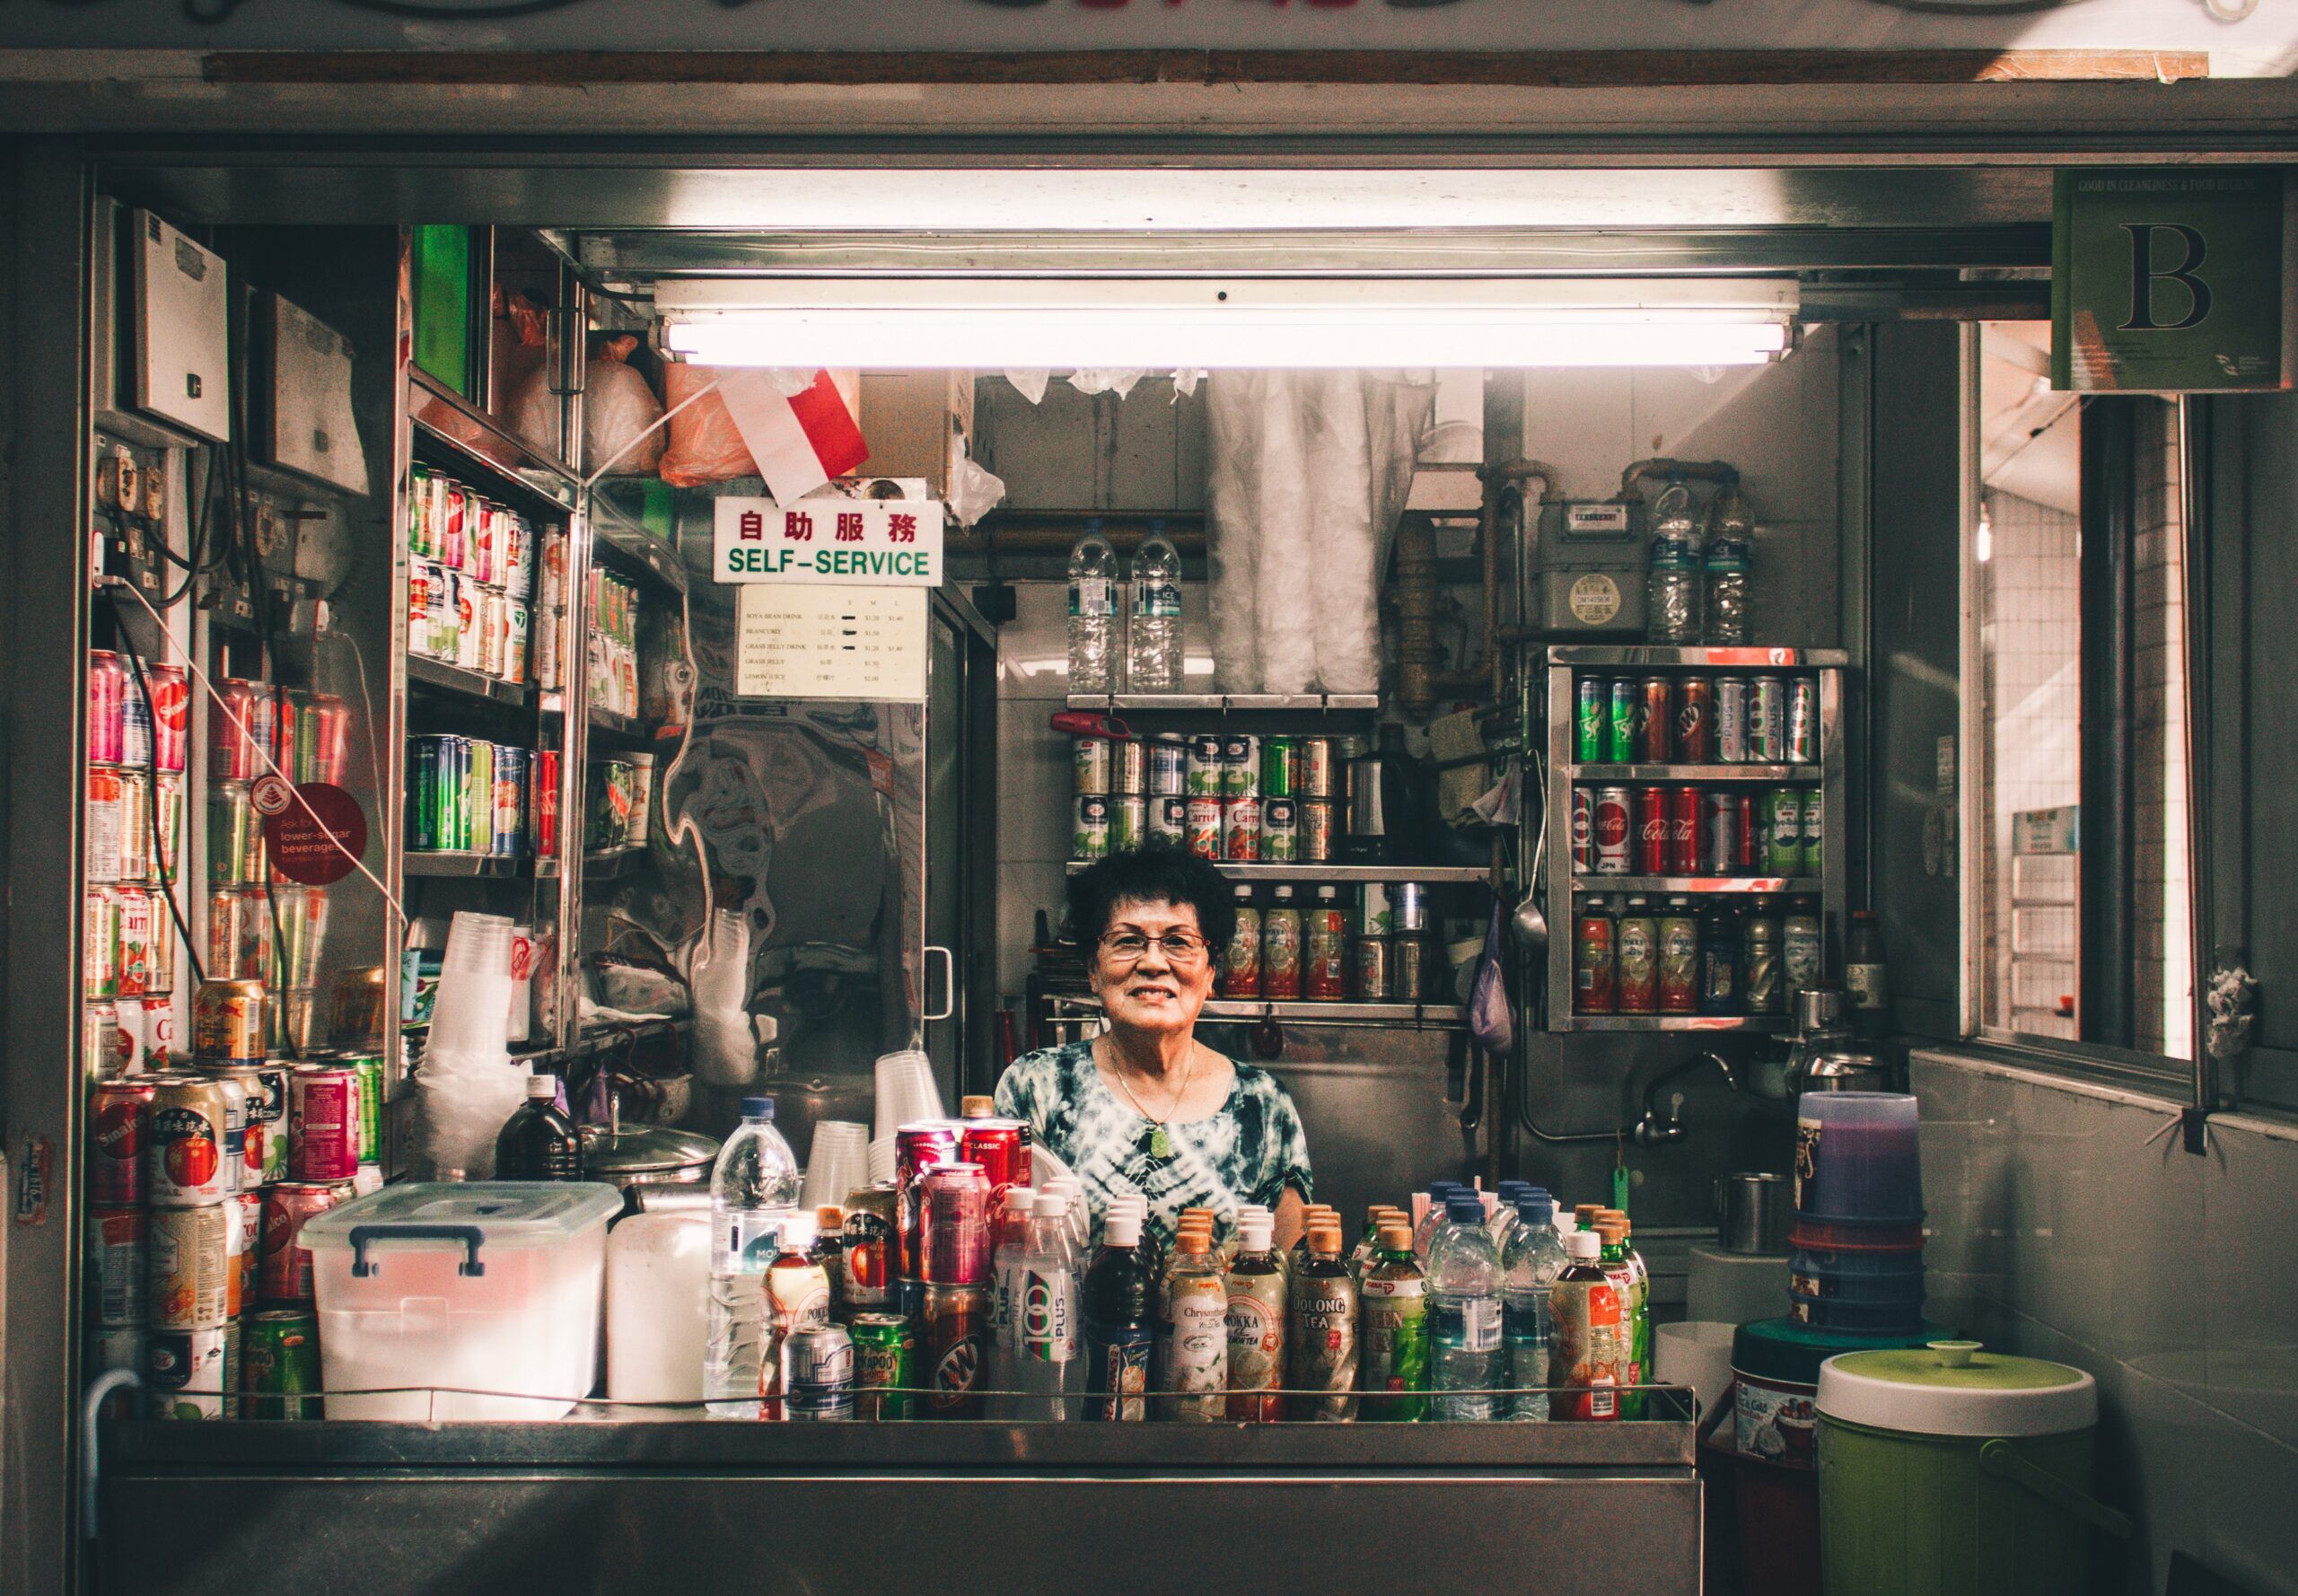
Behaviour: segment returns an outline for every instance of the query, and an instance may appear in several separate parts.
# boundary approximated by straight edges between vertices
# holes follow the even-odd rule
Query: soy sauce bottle
[[[503,1180],[547,1181],[579,1181],[583,1179],[581,1143],[574,1124],[557,1105],[557,1077],[535,1074],[525,1082],[526,1101],[505,1122],[496,1140],[495,1179]]]

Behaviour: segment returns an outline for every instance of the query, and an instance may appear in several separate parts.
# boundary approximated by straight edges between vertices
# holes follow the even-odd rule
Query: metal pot
[[[668,1127],[644,1125],[618,1127],[583,1126],[580,1131],[585,1179],[613,1183],[625,1193],[625,1213],[638,1211],[637,1188],[667,1186],[699,1187],[706,1190],[721,1144],[707,1136]]]
[[[1799,1092],[1888,1092],[1891,1090],[1891,1070],[1883,1059],[1848,1044],[1815,1050],[1805,1058],[1798,1088]]]
[[[1764,1256],[1785,1255],[1794,1213],[1793,1187],[1785,1176],[1767,1172],[1742,1171],[1727,1174],[1715,1181],[1719,1250],[1729,1253]]]

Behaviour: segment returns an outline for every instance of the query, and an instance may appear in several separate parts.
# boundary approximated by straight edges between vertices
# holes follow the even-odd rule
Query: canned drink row
[[[83,813],[83,869],[86,881],[134,884],[154,883],[180,878],[184,827],[183,777],[162,774],[155,779],[144,768],[91,765],[86,772]]]
[[[92,1083],[171,1068],[176,1051],[176,1003],[171,995],[89,1001],[83,1009],[82,1055],[83,1078]]]
[[[1073,799],[1072,857],[1087,861],[1153,844],[1183,847],[1206,860],[1232,863],[1329,863],[1339,856],[1338,805],[1320,800],[1085,794]]]
[[[1425,889],[1417,884],[1383,884],[1360,889],[1352,905],[1344,908],[1343,890],[1329,883],[1307,889],[1280,882],[1266,897],[1248,884],[1235,888],[1237,927],[1219,962],[1218,990],[1224,997],[1316,1001],[1417,1001],[1430,992],[1432,946],[1426,936],[1427,909]]]
[[[408,546],[410,556],[523,599],[531,594],[539,528],[526,516],[439,471],[418,465],[413,469],[410,487]]]
[[[177,944],[175,923],[163,893],[140,886],[90,886],[83,894],[83,997],[91,1001],[143,997],[171,994],[174,988]]]
[[[1121,738],[1079,737],[1074,741],[1073,790],[1075,796],[1276,798],[1337,802],[1345,797],[1346,740],[1316,737],[1239,735]]]
[[[350,718],[347,704],[339,696],[311,692],[245,679],[224,679],[215,683],[215,699],[209,716],[209,779],[250,782],[276,769],[293,782],[343,785],[348,764]]]
[[[241,1417],[268,1420],[313,1420],[323,1417],[317,1315],[307,1308],[271,1308],[212,1328],[173,1329],[131,1326],[99,1326],[91,1330],[90,1360],[94,1372],[129,1368],[144,1379],[143,1416],[154,1419],[210,1421]],[[133,1415],[127,1391],[116,1393],[102,1416],[120,1417]]]
[[[410,562],[408,583],[408,636],[410,652],[494,679],[517,683],[527,682],[535,614],[527,599],[424,559]]]
[[[466,852],[511,857],[556,851],[559,795],[559,755],[554,750],[538,750],[449,734],[410,736],[408,746],[406,846],[422,852]]]
[[[91,650],[86,702],[89,759],[92,763],[131,767],[145,771],[180,775],[187,768],[189,679],[184,667],[150,662],[138,662],[114,650]]]
[[[359,1054],[299,1065],[276,1059],[234,1064],[214,1064],[98,1082],[91,1087],[88,1191],[92,1206],[204,1207],[278,1181],[357,1183],[363,1166],[380,1166],[384,1083],[381,1059]]]
[[[259,981],[281,989],[305,989],[316,986],[323,957],[329,911],[328,889],[292,884],[264,887],[221,889],[209,893],[207,900],[207,945],[202,970],[210,980]]]
[[[1818,682],[1811,677],[1652,674],[1637,677],[1579,676],[1574,682],[1574,756],[1578,763],[1817,764],[1821,757]]]
[[[585,846],[595,850],[643,845],[651,818],[655,758],[652,753],[639,752],[618,759],[599,761],[592,767],[593,778],[589,786]]]
[[[1817,876],[1823,867],[1824,796],[1821,788],[1721,788],[1649,786],[1582,786],[1573,789],[1569,837],[1573,871],[1579,875],[1708,876],[1739,874]]]

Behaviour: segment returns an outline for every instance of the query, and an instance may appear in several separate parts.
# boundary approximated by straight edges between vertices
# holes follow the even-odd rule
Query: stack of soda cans
[[[180,668],[146,664],[139,678],[134,662],[111,651],[96,650],[90,659],[84,829],[83,1071],[92,1077],[117,1074],[164,1056],[173,1039],[176,937],[170,890],[180,873],[184,832],[183,795],[189,700],[187,675]]]
[[[417,465],[410,491],[408,645],[413,653],[508,682],[530,680],[531,601],[533,596],[538,542],[547,531],[514,510],[484,496],[443,473]]]
[[[1088,861],[1155,842],[1186,848],[1210,861],[1239,863],[1321,863],[1338,859],[1345,823],[1346,761],[1362,751],[1361,739],[1203,734],[1131,738],[1080,737],[1074,741],[1073,857]]]
[[[557,847],[561,757],[556,750],[534,750],[449,733],[410,736],[408,746],[406,847],[410,851],[477,854],[503,857],[550,856]]]

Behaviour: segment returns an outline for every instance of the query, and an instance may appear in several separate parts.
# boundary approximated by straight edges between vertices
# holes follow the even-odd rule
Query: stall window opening
[[[1965,552],[1972,566],[1973,645],[1966,683],[1977,699],[1972,854],[1978,868],[1977,924],[1968,926],[1978,1033],[1991,1039],[2101,1046],[2153,1057],[2190,1058],[2192,1015],[2180,507],[2176,406],[2138,396],[2084,400],[2049,390],[2048,323],[1988,323],[1979,334],[1978,508]]]

